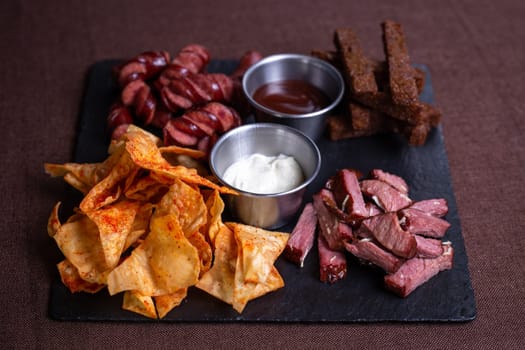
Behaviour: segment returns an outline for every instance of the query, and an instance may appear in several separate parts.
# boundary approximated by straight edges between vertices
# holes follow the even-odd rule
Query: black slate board
[[[190,288],[188,295],[181,305],[173,310],[163,320],[155,321],[121,309],[122,295],[110,297],[106,289],[94,295],[81,293],[71,294],[62,284],[57,273],[51,287],[49,311],[51,317],[60,320],[162,322],[415,322],[471,321],[476,317],[476,306],[468,268],[468,263],[454,195],[450,180],[449,168],[441,128],[432,131],[426,144],[421,147],[409,147],[403,139],[393,135],[386,135],[331,142],[326,137],[317,142],[322,154],[322,170],[307,192],[305,200],[310,201],[311,197],[338,168],[351,167],[366,172],[373,168],[380,168],[397,174],[406,179],[410,187],[410,197],[416,200],[440,197],[446,198],[449,204],[449,213],[446,218],[452,224],[444,239],[452,242],[455,252],[453,269],[442,272],[415,291],[406,299],[400,298],[383,289],[383,274],[373,268],[362,266],[350,256],[347,278],[333,285],[324,284],[319,281],[318,260],[315,247],[301,269],[281,258],[275,263],[284,278],[286,287],[250,302],[240,315],[228,305],[195,288]],[[111,68],[118,61],[103,61],[93,65],[89,71],[86,90],[80,113],[78,136],[74,161],[79,162],[98,162],[106,157],[108,137],[105,133],[105,120],[109,105],[115,99],[116,87],[111,76]],[[229,73],[236,67],[236,61],[222,60],[210,62],[209,71]],[[420,98],[423,102],[433,103],[432,86],[429,71],[424,65],[419,65],[426,73],[426,84]],[[80,198],[78,194],[71,190],[71,197],[66,200],[73,205],[78,205]],[[292,223],[280,230],[291,232]]]

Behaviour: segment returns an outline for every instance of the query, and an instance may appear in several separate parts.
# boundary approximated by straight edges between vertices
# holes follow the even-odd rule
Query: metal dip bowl
[[[327,62],[311,56],[295,54],[279,54],[266,57],[252,66],[245,72],[242,83],[244,93],[255,110],[255,119],[259,122],[268,122],[284,124],[298,129],[314,140],[318,139],[324,131],[328,114],[338,105],[344,94],[344,81],[338,70]],[[303,81],[321,90],[328,99],[328,105],[316,111],[304,114],[292,114],[280,112],[262,104],[254,99],[254,95],[258,88],[267,84],[287,80]]]
[[[274,229],[285,225],[296,214],[302,203],[305,190],[318,174],[321,164],[321,155],[315,143],[307,136],[295,129],[284,125],[269,123],[255,123],[241,126],[230,131],[222,136],[213,147],[210,157],[210,167],[213,173],[223,184],[236,190],[239,195],[226,195],[225,201],[233,217],[243,223],[267,229]],[[241,159],[248,157],[254,153],[258,153],[268,156],[283,154],[293,157],[300,166],[303,172],[303,182],[298,186],[285,192],[266,194],[260,194],[243,191],[227,183],[222,176],[230,165]]]

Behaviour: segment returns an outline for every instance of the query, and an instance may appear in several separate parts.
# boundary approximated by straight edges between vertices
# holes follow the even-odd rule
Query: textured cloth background
[[[5,0],[0,3],[0,40],[2,68],[0,72],[0,201],[0,299],[2,303],[0,339],[3,348],[71,349],[90,348],[170,348],[320,348],[516,349],[524,347],[525,251],[524,237],[525,119],[525,2],[519,0],[431,1],[241,1],[41,1]],[[401,22],[405,29],[412,61],[425,64],[431,69],[436,104],[443,112],[443,130],[478,309],[477,320],[462,324],[197,324],[58,322],[47,317],[50,282],[60,255],[46,231],[47,218],[54,203],[66,195],[66,185],[44,175],[43,162],[68,162],[73,156],[77,121],[87,68],[97,60],[129,57],[149,49],[164,49],[172,53],[193,41],[207,46],[214,58],[237,58],[248,49],[256,49],[266,54],[281,52],[307,53],[313,48],[331,48],[333,29],[344,26],[355,29],[369,54],[382,57],[380,22],[388,18]]]

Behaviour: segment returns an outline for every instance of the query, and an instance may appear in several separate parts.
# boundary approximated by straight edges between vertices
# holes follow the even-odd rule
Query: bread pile
[[[411,145],[423,145],[426,141],[429,131],[440,123],[441,112],[429,104],[419,101],[419,95],[423,89],[425,76],[424,72],[411,66],[402,26],[394,21],[386,20],[382,25],[385,61],[377,61],[365,56],[358,38],[354,31],[348,28],[335,29],[334,37],[335,51],[312,51],[313,55],[328,61],[340,69],[346,81],[348,94],[347,113],[329,118],[328,125],[329,137],[333,140],[392,132],[404,135]]]

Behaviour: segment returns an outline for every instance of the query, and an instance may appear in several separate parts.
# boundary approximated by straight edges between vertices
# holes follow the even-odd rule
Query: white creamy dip
[[[267,156],[257,153],[255,153],[234,163],[227,168],[223,176],[224,181],[237,188],[244,191],[260,194],[268,194],[284,192],[292,189],[298,186],[303,182],[304,178],[301,167],[293,157],[282,154],[275,156]]]

